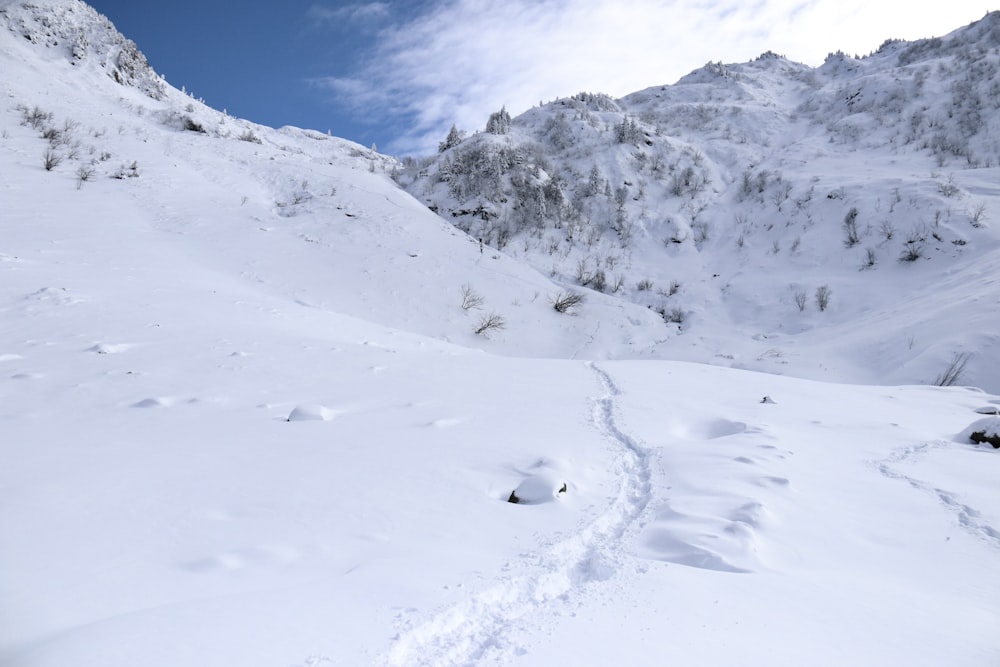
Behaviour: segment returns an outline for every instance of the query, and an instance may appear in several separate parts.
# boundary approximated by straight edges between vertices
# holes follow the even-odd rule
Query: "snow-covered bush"
[[[185,117],[182,122],[183,128],[188,131],[191,131],[204,134],[206,131],[203,125],[199,123],[190,117]]]
[[[669,310],[664,309],[660,311],[666,322],[677,324],[681,328],[687,319],[687,312],[680,308],[675,307]]]
[[[992,416],[975,421],[969,425],[960,435],[960,439],[973,442],[979,444],[990,444],[996,449],[1000,449],[1000,416]]]
[[[239,139],[246,142],[260,144],[263,142],[251,129],[247,129],[246,131],[239,136]]]
[[[122,164],[118,170],[111,174],[111,177],[117,179],[122,180],[128,178],[135,178],[139,176],[139,170],[137,161],[134,161],[129,165]]]

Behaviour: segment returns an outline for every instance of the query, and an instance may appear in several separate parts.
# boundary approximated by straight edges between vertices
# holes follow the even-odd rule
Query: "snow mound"
[[[961,440],[966,442],[970,441],[979,444],[987,443],[992,445],[996,449],[1000,449],[1000,416],[993,416],[978,420],[969,425],[959,436]]]
[[[549,472],[543,472],[531,476],[522,481],[509,496],[508,502],[516,504],[539,504],[552,502],[568,491],[568,485],[562,478]]]
[[[174,403],[173,399],[161,397],[149,397],[132,404],[132,407],[145,409],[156,408],[162,408],[171,407]]]
[[[307,421],[330,421],[334,419],[337,414],[335,410],[316,404],[306,404],[296,406],[287,417],[286,421],[290,422]]]

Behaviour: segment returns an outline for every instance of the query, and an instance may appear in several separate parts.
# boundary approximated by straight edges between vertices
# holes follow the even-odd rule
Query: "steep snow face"
[[[7,0],[0,7],[6,28],[12,33],[32,43],[45,46],[51,57],[64,58],[74,65],[95,64],[117,83],[139,89],[151,98],[160,99],[165,95],[165,85],[148,64],[145,57],[133,42],[120,34],[108,19],[80,0],[36,0],[30,3]]]
[[[313,131],[295,128],[269,129],[223,114],[170,87],[146,67],[144,79],[158,82],[160,94],[117,84],[110,63],[93,54],[132,49],[107,21],[84,4],[69,0],[35,5],[10,4],[4,7],[5,38],[0,45],[8,73],[4,114],[10,172],[26,192],[50,187],[81,199],[95,198],[131,213],[134,222],[169,240],[193,228],[202,229],[181,252],[217,258],[212,269],[296,299],[303,308],[338,311],[393,327],[496,352],[529,356],[603,356],[642,353],[665,335],[659,319],[642,307],[606,297],[591,299],[584,314],[560,314],[551,307],[561,287],[525,264],[481,244],[447,224],[400,189],[388,176],[398,162],[358,145]],[[76,58],[65,40],[74,35],[91,46],[84,57]],[[20,198],[13,206],[26,215],[38,210],[39,202]],[[35,39],[22,38],[27,25]],[[296,271],[286,270],[292,256]]]
[[[515,117],[507,134],[477,133],[429,160],[412,162],[398,177],[405,188],[462,229],[547,272],[566,287],[610,294],[660,313],[669,332],[652,354],[812,377],[853,381],[932,382],[958,354],[976,356],[962,380],[996,389],[1000,378],[1000,348],[995,317],[1000,291],[995,276],[1000,268],[1000,237],[992,220],[1000,206],[1000,48],[997,43],[999,12],[943,38],[910,43],[890,41],[865,59],[833,54],[816,70],[770,53],[743,65],[709,64],[670,86],[653,87],[616,100],[590,93],[558,100]]]

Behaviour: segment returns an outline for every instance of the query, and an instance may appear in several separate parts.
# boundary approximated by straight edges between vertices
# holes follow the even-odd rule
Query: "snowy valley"
[[[836,54],[817,70],[768,53],[749,64],[710,64],[671,86],[657,86],[619,100],[589,92],[483,121],[490,131],[445,136],[438,156],[400,160],[310,129],[263,127],[208,107],[162,80],[108,20],[78,0],[0,1],[0,174],[0,387],[0,665],[154,665],[637,665],[988,665],[1000,661],[995,625],[1000,613],[998,451],[969,437],[1000,431],[1000,87],[1000,13],[936,40],[888,43],[865,59]]]

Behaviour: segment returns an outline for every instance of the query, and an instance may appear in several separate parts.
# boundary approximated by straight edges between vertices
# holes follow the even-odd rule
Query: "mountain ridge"
[[[763,314],[743,336],[787,337],[788,328],[821,345],[823,330],[832,339],[844,339],[855,316],[859,325],[870,311],[892,310],[907,297],[906,284],[941,284],[952,271],[967,271],[970,292],[991,296],[998,238],[986,223],[996,206],[994,181],[1000,153],[1000,86],[997,82],[1000,13],[994,13],[946,36],[907,43],[891,40],[863,59],[832,52],[824,64],[814,69],[768,52],[744,64],[709,63],[668,86],[654,86],[619,99],[585,92],[536,107],[511,120],[507,133],[479,132],[427,159],[411,161],[396,178],[407,190],[472,235],[504,248],[567,284],[589,289],[596,274],[599,291],[612,291],[684,324],[676,340],[717,338],[694,360],[725,363],[725,335],[749,310]],[[874,364],[878,372],[864,381],[927,382],[905,369],[922,356],[944,362],[952,354],[977,354],[985,369],[973,381],[992,384],[1000,361],[992,318],[973,313],[970,320],[950,304],[964,299],[959,290],[947,297],[915,300],[912,313],[897,320],[898,336],[883,331],[862,343],[869,352],[837,351],[844,364],[872,368],[870,350],[905,345],[914,353],[904,363]],[[847,313],[838,303],[821,319],[799,315],[804,290],[811,309],[815,290],[826,286],[842,300],[861,300]],[[946,318],[962,319],[968,338],[932,324]],[[789,274],[784,286],[760,285],[761,274],[780,275]],[[669,285],[699,283],[685,298]],[[767,368],[766,359],[736,361],[754,368]],[[882,288],[858,283],[859,271]],[[775,257],[787,257],[787,267],[776,267]],[[627,271],[605,266],[608,257]],[[651,283],[668,293],[641,288]],[[757,282],[743,291],[738,283]]]
[[[356,209],[333,184],[323,193],[315,183],[339,179],[321,164],[336,163],[393,180],[465,235],[467,268],[433,280],[432,296],[402,297],[399,309],[361,308],[386,323],[442,338],[509,354],[638,358],[671,358],[838,381],[929,383],[957,357],[973,356],[963,380],[994,389],[1000,352],[991,313],[998,240],[988,220],[1000,206],[993,183],[1000,157],[997,72],[1000,12],[941,37],[908,43],[892,40],[860,60],[836,52],[815,69],[769,52],[742,64],[707,63],[669,86],[653,86],[616,100],[598,93],[582,93],[531,109],[511,120],[505,109],[490,121],[503,133],[479,132],[426,159],[396,159],[318,132],[293,128],[271,130],[209,108],[181,91],[175,91],[149,66],[138,47],[81,0],[14,1],[0,5],[10,36],[69,65],[65,82],[84,87],[90,70],[118,86],[106,89],[122,110],[119,131],[150,137],[145,116],[168,143],[244,139],[237,169],[250,169],[255,160],[298,154],[305,162],[287,175],[264,175],[257,217],[275,215],[289,221],[310,220],[304,237],[314,238],[328,216]],[[453,301],[463,284],[482,291],[478,240],[496,261],[525,263],[538,273],[519,294],[502,287],[489,301],[509,326],[486,339],[468,334],[467,312],[444,324],[410,312],[424,299]],[[82,157],[64,141],[56,151],[75,155],[82,168],[124,175],[135,159],[124,151],[100,151],[108,129],[93,127],[88,151],[115,154],[110,161]],[[551,319],[548,302],[574,290],[587,297],[574,316]],[[36,93],[9,91],[21,122],[44,101]],[[187,166],[215,181],[223,165],[200,158]],[[524,324],[542,322],[553,332],[545,345]],[[339,289],[329,303],[361,305]],[[406,283],[404,266],[388,272]],[[828,295],[822,310],[816,298],[820,289]],[[381,283],[386,293],[398,293],[396,284]]]

